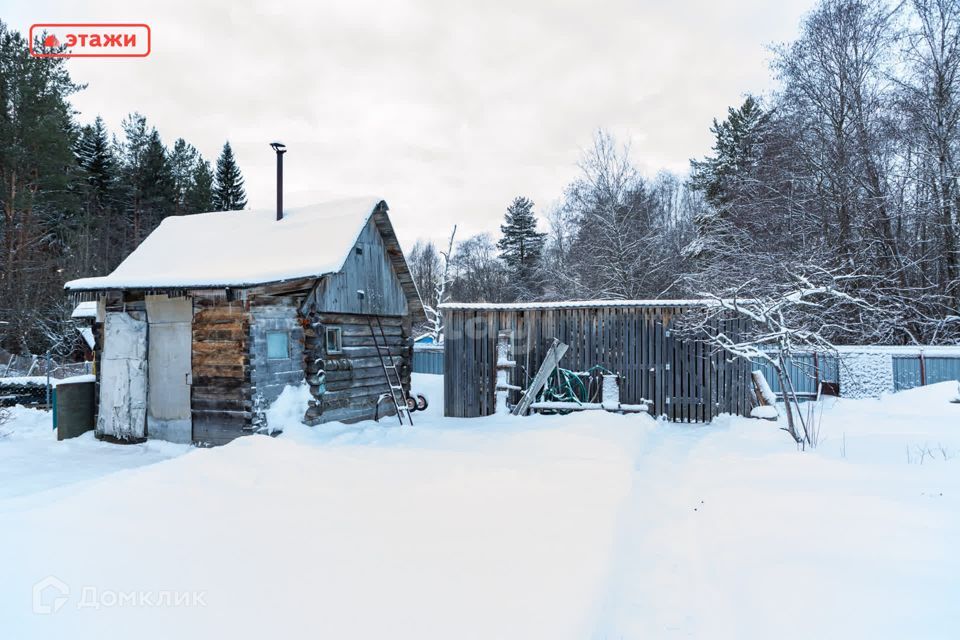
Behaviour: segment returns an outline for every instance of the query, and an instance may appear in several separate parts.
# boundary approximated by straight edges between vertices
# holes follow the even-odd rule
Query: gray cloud
[[[12,25],[25,31],[32,22],[148,21],[153,30],[153,52],[148,59],[120,60],[80,59],[69,62],[74,79],[90,85],[74,99],[84,121],[101,114],[115,130],[127,111],[141,110],[170,143],[178,135],[190,140],[212,161],[226,138],[231,141],[246,176],[251,205],[269,207],[274,199],[273,155],[266,143],[278,137],[288,144],[286,179],[291,204],[338,195],[381,194],[390,201],[401,238],[408,245],[418,236],[444,237],[452,223],[460,223],[464,233],[496,229],[508,201],[522,192],[536,201],[542,212],[576,173],[575,161],[599,126],[632,143],[636,162],[650,175],[660,168],[684,171],[689,158],[710,150],[709,122],[748,93],[770,88],[766,43],[792,38],[811,0],[716,2],[712,0],[681,2],[455,2],[439,0],[320,2],[253,1],[214,4],[196,0],[75,2],[43,0],[3,11]]]

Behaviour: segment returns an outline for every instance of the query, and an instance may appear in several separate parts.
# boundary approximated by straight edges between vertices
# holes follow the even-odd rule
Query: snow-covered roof
[[[340,271],[366,223],[382,200],[378,197],[334,201],[285,210],[283,220],[276,220],[276,209],[208,213],[167,217],[110,275],[70,281],[64,286],[69,290],[136,289],[140,288],[245,286],[308,277],[316,277]]]
[[[439,305],[443,309],[472,310],[533,310],[583,308],[610,307],[673,307],[712,306],[719,303],[713,299],[656,299],[634,300],[606,300],[584,300],[541,302],[498,303],[469,303],[449,302]]]
[[[71,318],[77,319],[86,318],[96,318],[97,312],[97,301],[83,301],[76,306],[71,315]]]

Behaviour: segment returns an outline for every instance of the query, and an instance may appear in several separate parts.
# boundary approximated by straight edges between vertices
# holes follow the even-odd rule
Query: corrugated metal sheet
[[[934,384],[940,382],[953,380],[960,381],[960,358],[942,357],[926,357],[925,362],[926,384]]]
[[[960,358],[938,356],[924,357],[922,362],[920,356],[893,357],[894,383],[895,391],[905,390],[926,384],[935,384],[941,382],[955,380],[960,381]]]
[[[443,375],[444,358],[443,347],[415,345],[413,357],[413,373],[439,374]]]
[[[924,358],[922,370],[920,355],[892,355],[894,388],[895,392],[924,385],[953,380],[960,380],[960,357],[934,356]],[[813,354],[796,354],[788,365],[788,373],[798,395],[803,396],[815,396],[818,381],[839,383],[839,359],[833,355],[818,355],[815,367]],[[753,370],[761,370],[775,394],[780,392],[780,386],[772,366],[766,362],[753,362]]]
[[[839,365],[836,357],[831,355],[795,354],[787,364],[787,373],[796,393],[800,396],[815,396],[820,382],[838,383],[839,379]],[[761,370],[774,393],[781,393],[780,384],[773,367],[768,361],[754,361],[752,370]]]
[[[893,357],[893,370],[894,390],[899,391],[916,387],[921,386],[921,377],[920,358],[916,356],[907,356],[903,357]]]

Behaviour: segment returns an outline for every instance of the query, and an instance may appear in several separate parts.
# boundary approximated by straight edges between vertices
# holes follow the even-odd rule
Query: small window
[[[325,330],[325,334],[326,354],[342,354],[342,333],[340,327],[327,327]]]
[[[289,358],[289,340],[287,332],[267,332],[266,336],[267,350],[267,359],[285,359]]]
[[[358,245],[358,246],[355,247],[355,253],[358,255],[363,255],[363,247]]]

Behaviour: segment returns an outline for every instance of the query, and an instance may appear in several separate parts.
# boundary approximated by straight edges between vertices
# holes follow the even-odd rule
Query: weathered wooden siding
[[[654,415],[665,415],[674,421],[707,421],[719,413],[746,414],[750,408],[750,363],[738,360],[729,362],[722,353],[713,353],[702,342],[680,339],[670,331],[671,322],[683,307],[600,307],[503,310],[448,309],[444,311],[446,328],[444,365],[445,381],[445,415],[453,417],[474,417],[494,413],[495,341],[499,330],[508,329],[514,333],[513,354],[519,366],[513,372],[512,384],[524,387],[537,371],[554,337],[570,346],[561,364],[564,368],[581,371],[599,364],[621,375],[621,401],[629,404],[651,401]],[[731,321],[724,329],[736,339],[740,325]],[[520,394],[513,391],[510,401],[516,403]]]
[[[388,208],[385,202],[381,202],[371,219],[376,226],[383,241],[386,253],[403,290],[407,301],[407,309],[413,323],[419,323],[427,320],[420,296],[391,221],[387,213]]]
[[[239,301],[231,302],[194,297],[192,372],[192,398],[193,438],[195,443],[213,445],[225,443],[251,431],[252,412],[249,346],[249,316],[245,304]]]
[[[315,404],[308,412],[307,421],[310,425],[333,421],[354,422],[394,413],[391,401],[386,400],[377,405],[378,397],[389,390],[368,323],[370,316],[316,312],[308,315],[308,326],[305,331],[305,366]],[[389,351],[401,369],[402,384],[409,390],[410,380],[410,365],[412,353],[409,318],[380,317]],[[342,334],[342,354],[327,353],[324,344],[325,327],[340,327]],[[325,385],[319,385],[317,378],[320,371],[324,371]],[[380,338],[377,328],[378,343]]]
[[[376,224],[371,218],[361,233],[358,241],[351,251],[342,270],[320,280],[310,302],[326,312],[388,316],[402,316],[408,313],[407,297]]]

